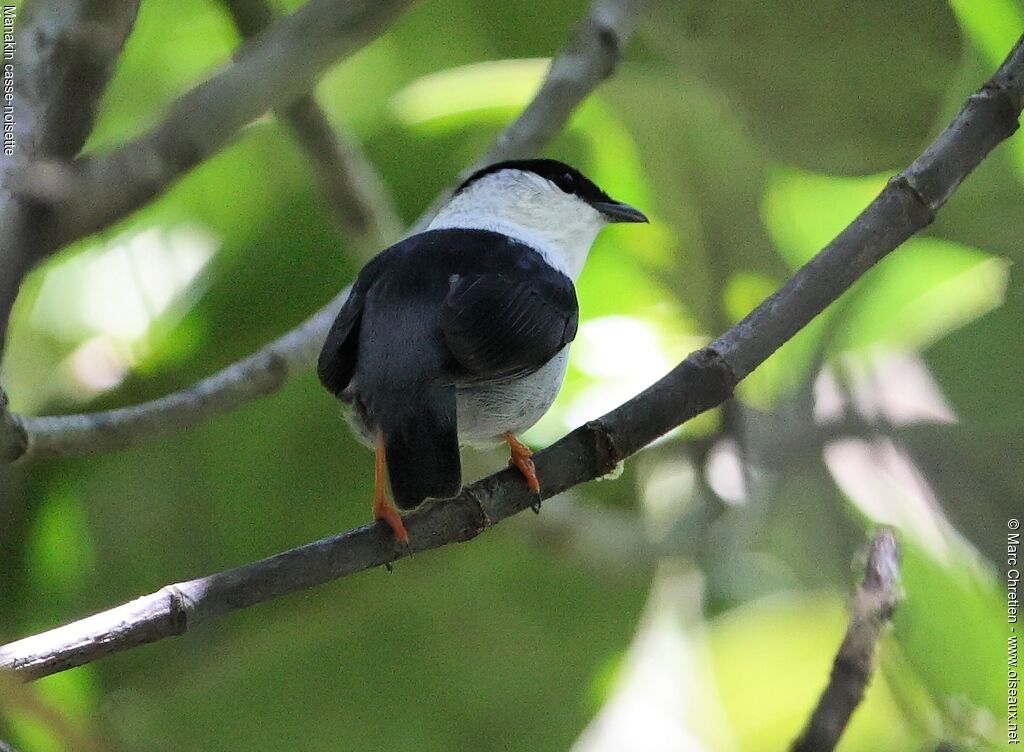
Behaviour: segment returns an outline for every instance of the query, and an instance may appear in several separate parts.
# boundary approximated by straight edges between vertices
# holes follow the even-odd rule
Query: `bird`
[[[448,499],[460,494],[462,483],[460,447],[508,444],[511,464],[520,470],[533,494],[541,492],[530,449],[517,438],[548,412],[561,386],[580,317],[575,284],[599,231],[609,223],[649,221],[638,208],[613,199],[577,169],[554,159],[504,160],[478,169],[462,182],[426,228],[383,250],[362,268],[327,335],[316,366],[321,385],[348,406],[347,416],[358,438],[375,452],[374,518],[387,524],[403,546],[410,542],[400,511],[416,508],[428,499]],[[396,503],[387,498],[386,478]]]

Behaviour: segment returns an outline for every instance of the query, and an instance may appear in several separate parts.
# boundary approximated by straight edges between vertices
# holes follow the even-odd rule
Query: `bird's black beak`
[[[649,222],[648,218],[639,210],[625,203],[614,201],[606,202],[595,202],[591,205],[598,211],[611,223],[645,223]]]

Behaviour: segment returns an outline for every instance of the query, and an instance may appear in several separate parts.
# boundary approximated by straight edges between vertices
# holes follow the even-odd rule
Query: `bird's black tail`
[[[461,467],[457,431],[455,391],[453,386],[424,385],[403,395],[402,409],[390,411],[390,419],[383,426],[386,464],[392,489],[397,506],[403,509],[415,508],[427,498],[451,498],[461,491]]]

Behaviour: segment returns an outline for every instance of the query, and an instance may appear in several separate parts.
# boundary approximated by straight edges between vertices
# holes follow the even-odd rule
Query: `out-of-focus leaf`
[[[942,565],[913,543],[905,542],[902,566],[902,580],[907,596],[895,615],[896,632],[906,657],[940,706],[960,697],[998,718],[1005,710],[1005,698],[995,678],[1005,671],[1006,631],[1003,627],[1005,617],[1003,599],[991,574],[961,551],[954,551],[957,558]]]
[[[536,93],[550,64],[549,59],[513,59],[480,63],[443,70],[418,79],[394,95],[391,102],[396,115],[405,126],[413,126],[444,119],[449,127],[470,113],[478,112],[493,120],[490,111],[498,108],[521,107],[528,103]]]
[[[955,527],[967,537],[975,547],[993,561],[1001,561],[1005,555],[1005,524],[1015,511],[1019,512],[1021,491],[1024,486],[1024,464],[1011,459],[1024,456],[1024,438],[1018,424],[1004,421],[997,425],[986,425],[975,419],[973,413],[960,425],[921,425],[904,427],[900,432],[900,438],[935,491],[945,513]],[[1012,415],[1015,411],[1015,402],[1006,408]]]
[[[834,320],[835,334],[828,346],[834,353],[883,344],[923,348],[1001,304],[1008,279],[1006,264],[994,256],[958,244],[929,237],[914,237],[868,272],[840,302],[832,306],[824,316],[840,318]],[[794,269],[805,262],[841,231],[884,187],[884,177],[842,178],[788,170],[775,172],[767,186],[762,208],[764,221],[780,253]],[[822,324],[816,323],[796,336],[804,347],[785,346],[761,368],[782,369],[786,374],[801,373],[816,348],[809,335]],[[740,392],[748,398],[765,393],[763,389],[747,384]],[[786,362],[786,356],[801,350],[804,357],[798,362]]]
[[[721,93],[688,76],[680,76],[663,66],[626,66],[606,86],[605,98],[614,106],[636,141],[649,182],[658,188],[652,196],[657,216],[673,229],[673,250],[674,269],[664,277],[683,306],[695,318],[699,333],[718,334],[725,326],[720,296],[730,274],[740,269],[769,275],[783,271],[757,218],[765,167],[764,156],[728,106]]]
[[[95,716],[98,694],[93,670],[85,669],[72,673],[58,674],[31,685],[26,685],[12,674],[0,674],[0,727],[9,726],[15,736],[4,740],[13,742],[17,749],[44,752],[63,752],[67,750],[86,752],[98,752],[98,746],[91,733],[92,720]]]
[[[35,521],[35,528],[29,542],[27,567],[32,584],[46,601],[70,597],[90,583],[95,565],[95,552],[93,536],[83,509],[81,499],[69,488],[54,488],[45,498]],[[46,620],[55,616],[49,609],[39,608],[32,627],[39,629],[48,627]]]
[[[147,128],[163,115],[164,109],[183,92],[209,76],[229,58],[236,44],[237,36],[229,18],[219,5],[201,0],[182,0],[171,3],[141,3],[138,17],[119,60],[116,72],[105,92],[96,126],[86,145],[86,151],[111,148]]]
[[[1019,268],[1013,267],[1004,306],[969,325],[939,343],[928,352],[928,361],[958,415],[964,420],[980,427],[990,427],[999,431],[1001,435],[1011,435],[1019,431],[1024,419],[1024,381],[1020,377],[1020,364],[1024,362],[1024,338],[1015,334],[1024,318],[1024,291],[1021,287]]]
[[[912,238],[858,283],[858,293],[853,301],[834,345],[839,351],[863,348],[882,343],[924,349],[948,333],[989,312],[1001,304],[1008,281],[1008,265],[1003,260],[977,250],[932,238]]]
[[[804,0],[778,5],[734,0],[712,4],[666,3],[656,5],[654,22],[648,27],[660,50],[687,71],[696,72],[725,92],[755,134],[784,162],[816,170],[852,174],[870,172],[909,162],[925,143],[960,55],[960,36],[954,17],[945,3],[928,0],[894,3],[882,0],[858,3],[856,13],[839,0]]]
[[[806,172],[789,168],[775,168],[769,175],[765,188],[761,210],[763,221],[777,249],[793,271],[809,260],[847,226],[878,194],[885,186],[887,175],[844,177]]]

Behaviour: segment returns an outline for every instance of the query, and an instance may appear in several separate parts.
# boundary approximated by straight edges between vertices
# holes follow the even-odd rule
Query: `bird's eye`
[[[558,176],[555,180],[556,185],[565,193],[572,194],[575,189],[575,181],[573,175],[567,172]]]

